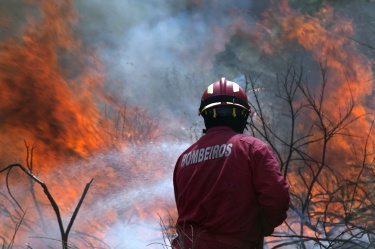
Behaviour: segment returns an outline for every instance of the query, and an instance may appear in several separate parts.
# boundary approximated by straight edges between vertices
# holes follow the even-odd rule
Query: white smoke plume
[[[151,2],[131,0],[115,0],[110,2],[96,1],[79,1],[77,5],[81,18],[81,24],[78,31],[83,34],[83,40],[91,46],[98,47],[99,53],[107,68],[109,80],[117,80],[125,84],[123,96],[132,103],[144,105],[151,110],[162,105],[172,110],[176,107],[168,103],[172,101],[178,102],[184,102],[184,111],[191,115],[196,115],[200,95],[208,84],[225,75],[214,75],[211,70],[217,53],[223,51],[235,32],[234,25],[242,18],[251,23],[253,18],[249,13],[252,6],[251,1],[238,0],[234,1],[181,1],[174,3],[164,0],[160,0]],[[167,76],[173,72],[177,72],[178,76],[173,82],[167,83]],[[177,90],[184,91],[183,95]],[[186,80],[189,76],[191,80]]]
[[[170,142],[171,134],[167,131],[179,129],[188,133],[189,126],[195,123],[202,128],[202,120],[197,114],[201,94],[207,85],[224,76],[231,80],[237,79],[239,83],[244,84],[243,74],[250,70],[267,75],[273,75],[271,59],[264,61],[258,48],[249,42],[245,44],[231,39],[237,34],[237,25],[242,22],[246,23],[247,32],[250,32],[262,13],[269,6],[269,1],[235,0],[231,1],[211,0],[187,0],[179,1],[157,0],[153,1],[139,0],[75,0],[75,4],[79,15],[79,20],[74,30],[78,39],[82,40],[84,47],[95,49],[105,67],[106,87],[120,96],[123,101],[132,105],[141,106],[148,110],[164,130],[161,144],[149,144],[126,148],[120,152],[99,155],[89,160],[88,166],[76,165],[67,165],[64,172],[57,172],[55,178],[65,176],[72,179],[88,181],[91,176],[95,178],[94,183],[84,204],[77,220],[77,227],[83,222],[105,214],[106,210],[111,209],[128,214],[132,209],[133,201],[149,207],[154,201],[162,199],[168,207],[174,205],[172,181],[173,166],[177,157],[189,144],[188,136],[181,142]],[[159,218],[155,212],[154,219],[144,218],[137,214],[126,220],[112,221],[105,233],[105,242],[113,248],[150,248],[149,243],[163,243],[159,223]],[[21,28],[29,15],[38,17],[40,13],[34,5],[22,0],[1,0],[0,5],[0,12],[4,19],[0,17],[0,41],[22,34]],[[105,175],[93,175],[98,167],[104,167],[108,164],[112,165],[111,171],[116,171],[118,181],[125,179],[123,188],[108,188],[114,192],[99,192],[95,187],[105,183]],[[138,174],[127,170],[138,165],[129,165],[127,158],[142,158],[144,163],[151,166],[149,172]],[[163,174],[156,182],[152,177],[156,170]],[[154,244],[151,248],[162,248]],[[101,198],[95,198],[96,194],[100,194]],[[267,96],[268,101],[274,96]],[[4,187],[1,181],[0,189]]]

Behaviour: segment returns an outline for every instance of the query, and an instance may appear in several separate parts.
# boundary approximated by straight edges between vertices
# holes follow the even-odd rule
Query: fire
[[[176,154],[183,148],[173,149],[173,143],[158,147],[155,143],[159,131],[156,120],[151,120],[143,108],[129,106],[119,107],[117,98],[104,90],[107,82],[104,75],[105,69],[93,50],[87,50],[73,32],[79,17],[72,0],[41,0],[34,3],[40,10],[38,18],[29,18],[18,37],[0,41],[0,84],[1,90],[0,113],[0,161],[4,166],[13,162],[14,158],[21,160],[25,153],[24,139],[28,145],[36,144],[34,155],[34,171],[49,187],[63,214],[64,221],[68,220],[86,183],[95,178],[78,216],[81,221],[74,225],[74,243],[83,248],[90,243],[103,246],[102,242],[109,237],[127,237],[129,234],[114,235],[107,231],[114,223],[121,232],[132,224],[143,223],[134,217],[176,217],[170,204],[147,194],[153,192],[162,195],[166,188],[162,177],[171,176],[170,168],[164,167],[165,156],[172,151]],[[217,53],[223,50],[235,33],[250,39],[269,56],[295,43],[308,52],[315,61],[320,61],[327,70],[327,89],[322,108],[327,126],[340,122],[340,109],[344,114],[352,99],[355,104],[352,114],[357,121],[347,126],[343,133],[357,136],[347,137],[343,136],[335,137],[329,144],[328,161],[342,163],[354,145],[361,149],[363,139],[370,130],[371,120],[361,116],[373,111],[368,103],[372,93],[374,78],[369,60],[358,52],[356,45],[348,37],[353,35],[354,29],[351,22],[337,16],[332,8],[327,5],[314,16],[301,13],[289,7],[286,1],[280,1],[279,5],[275,5],[263,15],[263,21],[257,24],[255,31],[244,18],[238,17],[236,10],[227,12],[228,23],[222,19],[218,19],[218,24],[211,27],[213,35],[206,40],[213,46],[205,51],[199,51],[198,65],[210,63]],[[39,235],[54,230],[45,236],[57,239],[55,218],[44,195],[38,186],[34,186],[35,199],[29,195],[20,200],[23,207],[28,207],[27,224],[37,224],[34,228],[26,227],[16,236],[27,240],[33,228]],[[2,235],[10,239],[15,229],[11,216],[0,216]],[[14,192],[18,200],[32,188],[26,179]],[[299,132],[305,130],[307,125],[316,121],[312,115],[298,125]],[[16,185],[24,175],[13,173],[10,186]],[[290,175],[296,179],[291,183],[296,190],[305,183],[294,175]],[[321,143],[309,148],[317,156],[321,150]],[[197,8],[208,1],[193,0]],[[0,17],[0,25],[9,25],[10,21]],[[17,210],[10,200],[7,204],[11,211]],[[43,210],[40,214],[34,203],[40,203]],[[205,20],[205,16],[201,14],[194,18]],[[351,161],[347,158],[348,163],[337,167],[347,167]],[[213,0],[212,9],[219,8]],[[165,150],[165,146],[169,153],[156,153]],[[332,184],[327,177],[326,184]],[[44,218],[44,224],[37,223]],[[155,162],[161,163],[156,169]],[[154,146],[152,151],[146,146]],[[320,134],[317,128],[314,135]]]
[[[256,32],[250,35],[242,33],[246,37],[256,41],[264,52],[271,55],[284,49],[293,51],[291,44],[295,47],[300,47],[310,55],[314,61],[321,64],[322,71],[316,70],[321,79],[316,82],[308,82],[311,99],[322,115],[320,120],[312,110],[306,111],[298,127],[298,132],[302,133],[311,128],[310,136],[307,141],[314,141],[306,148],[313,162],[298,173],[289,172],[288,176],[293,190],[302,198],[306,198],[306,189],[300,187],[305,186],[314,180],[310,172],[319,173],[319,161],[331,167],[319,175],[319,183],[310,191],[316,203],[324,199],[324,195],[335,190],[338,179],[353,179],[359,175],[354,162],[361,161],[366,145],[368,154],[363,163],[369,165],[374,159],[374,155],[368,153],[374,150],[372,142],[365,144],[366,139],[374,141],[374,134],[371,130],[373,116],[367,115],[375,112],[373,106],[369,105],[373,92],[374,85],[371,60],[363,55],[357,48],[357,44],[349,38],[354,35],[353,23],[338,15],[331,6],[325,5],[314,16],[299,12],[289,7],[287,1],[281,1],[278,5],[274,4],[263,16],[263,22],[257,24]],[[332,203],[328,206],[327,201],[325,200],[310,209],[314,209],[312,216],[320,218],[319,213],[326,214],[332,211],[339,217],[346,217],[342,207],[342,203]],[[337,132],[336,136],[327,139],[327,143],[323,143],[322,136],[323,132],[331,132],[334,127],[343,121],[345,125]],[[306,228],[303,233],[315,237],[314,231]],[[359,202],[353,202],[348,210],[363,205]],[[327,222],[338,222],[337,218],[327,217]],[[345,119],[345,114],[349,112],[352,104],[354,104],[349,118]],[[310,124],[321,124],[325,125],[325,130]],[[353,151],[357,152],[353,159]],[[324,155],[323,148],[327,148]],[[324,96],[320,95],[324,90]],[[347,198],[343,193],[343,199]],[[319,102],[321,96],[323,101]]]
[[[94,51],[85,49],[74,34],[74,26],[79,18],[72,1],[60,1],[42,0],[35,3],[40,9],[39,18],[28,20],[20,37],[8,39],[0,43],[0,84],[1,90],[0,113],[0,154],[3,165],[13,163],[14,157],[21,159],[25,154],[25,141],[28,146],[35,144],[36,148],[33,152],[33,172],[46,183],[59,206],[66,224],[85,186],[92,178],[96,178],[83,205],[96,206],[99,198],[120,191],[125,188],[134,189],[141,183],[131,180],[127,173],[138,181],[137,174],[148,174],[150,165],[147,161],[140,163],[135,152],[127,154],[121,151],[124,146],[153,140],[157,131],[156,122],[147,118],[147,112],[141,108],[134,108],[130,106],[120,107],[117,103],[116,98],[104,90],[105,82],[103,73],[104,69]],[[60,237],[56,233],[57,225],[55,215],[49,207],[48,201],[39,186],[30,187],[30,183],[23,174],[13,173],[10,179],[10,187],[22,206],[28,209],[24,223],[35,223],[34,232],[55,238]],[[76,224],[79,242],[79,231],[83,231],[99,240],[103,238],[108,227],[119,219],[128,220],[135,214],[140,217],[150,215],[144,208],[157,210],[159,205],[145,207],[138,206],[121,209],[112,207],[97,207],[101,212],[100,217],[85,216],[91,212],[88,207],[82,207],[82,216],[90,220],[89,224]],[[0,235],[10,239],[15,232],[11,215],[0,222],[10,227],[2,226]],[[118,151],[116,155],[101,162],[96,157],[104,153],[110,153],[110,150]],[[32,234],[31,228],[18,230],[17,239]],[[160,179],[161,172],[155,171],[154,179]],[[30,196],[29,191],[32,187],[36,197]],[[126,159],[116,159],[122,156],[133,156]],[[16,185],[22,185],[21,190],[17,191]],[[127,209],[134,209],[133,213],[129,214]],[[18,182],[24,179],[24,186]],[[1,181],[3,189],[5,181]],[[35,203],[40,203],[37,209]],[[39,220],[45,220],[42,225]]]
[[[56,169],[62,166],[61,161],[65,158],[72,158],[85,157],[103,147],[103,142],[96,137],[95,126],[101,116],[95,102],[95,90],[103,85],[103,78],[92,74],[92,67],[96,61],[94,56],[89,55],[84,58],[69,58],[70,55],[78,52],[82,49],[80,43],[73,35],[72,27],[77,19],[71,0],[60,4],[49,0],[39,2],[42,12],[39,20],[30,20],[21,36],[17,38],[10,38],[0,43],[0,82],[2,99],[0,103],[1,122],[0,127],[1,149],[1,157],[12,159],[9,155],[12,151],[19,158],[25,154],[24,140],[28,143],[35,143],[37,148],[34,152],[34,162],[37,166],[32,170],[43,179]],[[67,180],[58,179],[52,179],[48,185],[52,185],[51,193],[59,193],[59,188],[65,186],[64,194],[58,194],[54,196],[59,202],[74,203],[79,194],[76,185],[71,186]],[[21,199],[20,203],[25,207],[31,206],[37,202],[46,203],[45,195],[35,187],[36,194],[34,199],[29,196],[25,197],[18,193]],[[1,229],[4,236],[9,237],[15,230]],[[37,218],[32,216],[26,217],[27,221],[38,222]],[[48,211],[45,219],[53,219],[53,214]],[[92,65],[86,66],[81,60],[91,61]],[[61,206],[63,213],[70,207],[62,204]],[[27,178],[19,176],[28,184]],[[10,184],[15,183],[11,178]]]
[[[52,1],[40,1],[43,12],[41,19],[30,22],[20,38],[10,38],[1,44],[0,50],[1,56],[1,66],[0,79],[3,99],[0,104],[3,121],[1,125],[2,130],[1,137],[6,140],[10,138],[14,141],[24,138],[28,141],[38,141],[38,150],[47,155],[51,153],[63,156],[75,154],[86,157],[90,151],[98,150],[102,145],[94,135],[96,133],[93,124],[97,123],[100,114],[95,102],[95,90],[103,85],[103,78],[92,74],[91,66],[83,65],[81,60],[88,60],[95,64],[95,57],[89,55],[84,58],[69,59],[63,57],[80,51],[80,44],[72,34],[72,26],[77,18],[70,0],[58,6]],[[74,71],[75,67],[84,74],[77,76]],[[61,66],[62,60],[66,60],[67,66]]]
[[[290,8],[286,1],[282,1],[280,4],[276,5],[264,13],[264,21],[258,24],[256,33],[250,37],[255,39],[264,52],[271,54],[277,51],[285,48],[290,44],[296,43],[310,53],[316,62],[320,62],[326,71],[326,82],[322,112],[325,116],[325,125],[330,126],[329,121],[333,124],[339,123],[345,113],[349,108],[350,104],[354,102],[353,115],[353,119],[359,120],[346,128],[345,133],[349,135],[356,134],[356,138],[352,137],[349,139],[344,137],[336,138],[334,145],[331,149],[335,151],[332,155],[338,155],[340,151],[348,151],[354,139],[358,146],[370,130],[371,122],[368,118],[364,117],[364,114],[374,112],[368,104],[369,99],[372,95],[373,81],[372,65],[371,61],[359,52],[357,46],[350,38],[355,33],[351,22],[335,14],[333,8],[326,4],[316,15],[312,16],[304,14]],[[312,93],[318,96],[321,89],[317,89]],[[358,138],[359,131],[363,132]],[[318,81],[316,85],[320,85]]]

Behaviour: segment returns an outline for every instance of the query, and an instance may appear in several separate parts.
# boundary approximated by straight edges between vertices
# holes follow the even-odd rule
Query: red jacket
[[[227,127],[213,127],[195,143],[182,153],[176,164],[173,177],[175,197],[178,213],[177,226],[186,232],[179,232],[196,236],[207,241],[214,241],[229,245],[236,245],[240,248],[255,244],[261,234],[261,212],[270,225],[277,228],[286,218],[289,205],[289,185],[284,180],[274,156],[269,147],[262,141],[254,137],[237,133]]]

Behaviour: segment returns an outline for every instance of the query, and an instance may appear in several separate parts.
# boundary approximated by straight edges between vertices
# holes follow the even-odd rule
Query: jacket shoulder
[[[238,134],[235,139],[237,142],[246,144],[251,147],[255,150],[258,150],[267,147],[269,147],[265,142],[255,137],[248,135],[242,134]]]

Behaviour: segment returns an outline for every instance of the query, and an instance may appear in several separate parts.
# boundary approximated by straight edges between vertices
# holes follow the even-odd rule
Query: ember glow
[[[339,122],[352,100],[355,104],[352,114],[356,121],[346,127],[341,133],[355,136],[337,136],[328,144],[329,152],[326,159],[329,164],[345,168],[355,160],[346,152],[363,146],[363,141],[370,130],[372,118],[364,115],[374,111],[372,61],[358,50],[358,44],[347,38],[356,33],[352,22],[336,13],[333,7],[326,5],[313,15],[296,11],[285,0],[269,6],[261,1],[236,0],[226,3],[217,0],[207,1],[202,0],[186,1],[172,5],[167,1],[160,1],[156,4],[140,4],[139,0],[115,1],[111,3],[49,0],[19,1],[15,5],[24,6],[16,11],[26,15],[24,20],[14,20],[10,14],[0,18],[0,26],[4,31],[0,41],[0,168],[16,162],[25,163],[26,151],[25,144],[33,149],[33,173],[46,183],[59,206],[66,227],[85,185],[94,179],[73,226],[69,241],[79,248],[162,248],[163,238],[160,218],[168,225],[169,219],[176,219],[173,196],[172,177],[174,163],[178,156],[201,131],[200,119],[196,115],[201,92],[207,84],[226,74],[236,77],[241,74],[263,71],[268,75],[274,74],[262,61],[263,57],[276,58],[278,53],[295,54],[295,47],[303,50],[315,64],[321,63],[327,70],[327,81],[322,110],[327,126]],[[22,249],[27,242],[32,248],[59,247],[58,223],[48,201],[38,185],[32,185],[26,175],[14,169],[8,179],[11,192],[26,212],[25,219],[17,233],[15,244]],[[10,242],[21,211],[7,193],[4,173],[0,179],[0,237]],[[311,110],[304,113],[303,122],[298,123],[298,132],[304,132],[307,126],[317,121]],[[304,184],[298,177],[296,168],[288,176],[294,191]],[[315,70],[317,74],[309,84],[317,97],[320,90],[319,70]],[[260,86],[254,91],[270,95],[265,99],[271,104],[274,98],[270,86]],[[312,156],[319,156],[322,149],[321,143],[310,144],[308,149]],[[314,127],[310,140],[319,139],[320,130]],[[338,174],[345,176],[354,173],[350,170],[340,170]],[[304,234],[315,235],[308,228]],[[287,233],[288,228],[283,227],[279,230]],[[12,0],[2,6],[12,6]],[[313,194],[319,193],[319,189],[312,189]],[[373,155],[365,160],[372,162]],[[375,149],[369,144],[369,152]]]

